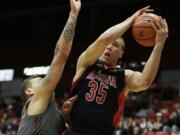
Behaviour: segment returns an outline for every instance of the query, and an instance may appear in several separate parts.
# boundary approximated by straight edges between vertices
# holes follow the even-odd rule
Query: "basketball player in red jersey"
[[[136,12],[130,17],[124,21],[110,28],[100,35],[98,39],[87,48],[80,56],[78,60],[77,65],[76,73],[74,77],[72,89],[72,95],[78,94],[78,99],[73,108],[71,117],[72,123],[72,127],[64,133],[67,135],[113,135],[114,129],[115,126],[120,117],[120,113],[123,107],[123,104],[129,92],[138,92],[143,91],[149,88],[155,77],[157,73],[160,61],[161,55],[166,39],[168,36],[168,27],[165,19],[159,18],[160,21],[157,21],[152,25],[156,32],[156,43],[152,52],[142,72],[137,72],[121,68],[117,64],[118,60],[122,58],[124,51],[125,42],[121,37],[132,25],[133,21],[140,15],[145,12],[151,12],[152,10],[148,6],[141,9]]]

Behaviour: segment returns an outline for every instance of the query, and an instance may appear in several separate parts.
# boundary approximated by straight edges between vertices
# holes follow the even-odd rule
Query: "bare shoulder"
[[[137,71],[129,70],[130,69],[126,70],[125,71],[125,79],[126,83],[129,83],[134,82],[134,81],[139,79],[141,75],[141,72]]]
[[[128,76],[128,78],[133,75],[134,71],[127,69],[125,71],[125,78],[127,78]]]

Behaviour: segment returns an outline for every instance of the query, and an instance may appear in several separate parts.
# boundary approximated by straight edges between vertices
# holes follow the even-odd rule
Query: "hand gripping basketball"
[[[139,44],[143,46],[150,47],[155,45],[156,32],[152,26],[151,23],[153,23],[157,20],[159,20],[159,17],[156,15],[152,13],[145,13],[143,14],[136,19],[133,23],[132,28],[132,33],[134,38]]]

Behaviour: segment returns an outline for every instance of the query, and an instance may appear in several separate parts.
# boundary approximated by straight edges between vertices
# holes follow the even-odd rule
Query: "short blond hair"
[[[124,51],[125,47],[125,42],[123,38],[121,37],[120,37],[116,40],[121,46],[122,44],[122,48]]]

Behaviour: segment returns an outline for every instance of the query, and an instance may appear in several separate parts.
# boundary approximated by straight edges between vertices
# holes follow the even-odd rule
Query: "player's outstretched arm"
[[[138,72],[130,71],[132,70],[127,70],[125,71],[126,77],[126,82],[127,86],[130,91],[136,92],[140,91],[145,90],[150,87],[155,78],[159,67],[160,61],[161,56],[164,45],[166,40],[168,36],[168,26],[166,20],[161,17],[159,17],[159,21],[157,21],[154,23],[152,23],[153,28],[156,30],[156,37],[155,42],[156,42],[152,52],[142,72],[143,73]]]
[[[58,40],[56,45],[53,59],[49,70],[47,74],[42,80],[40,84],[37,88],[38,89],[36,93],[36,95],[34,95],[31,102],[34,103],[41,108],[42,108],[41,111],[46,108],[53,93],[60,79],[63,72],[64,67],[67,59],[70,53],[71,48],[75,31],[76,23],[79,12],[81,8],[81,1],[79,0],[70,0],[70,2],[71,10],[66,24],[63,31],[60,36],[59,40]]]

